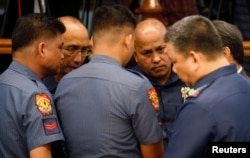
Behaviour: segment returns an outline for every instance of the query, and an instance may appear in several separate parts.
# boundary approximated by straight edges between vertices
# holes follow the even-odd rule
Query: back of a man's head
[[[18,19],[13,30],[12,37],[12,51],[14,52],[18,49],[22,47],[24,47],[32,43],[33,41],[42,37],[52,38],[57,36],[57,34],[61,34],[65,32],[65,28],[63,24],[55,17],[48,16],[45,14],[33,13],[22,17]]]
[[[191,15],[193,16],[188,16],[178,21],[168,28],[168,30],[165,36],[165,41],[173,43],[176,49],[177,49],[184,54],[183,55],[187,54],[188,52],[192,50],[197,52],[201,52],[209,59],[207,60],[212,60],[218,56],[222,56],[223,54],[223,47],[220,35],[219,35],[217,30],[211,21],[207,18],[203,16],[199,15]]]
[[[117,32],[117,34],[122,33],[121,32],[124,28],[128,28],[129,29],[134,30],[136,26],[136,20],[133,14],[129,9],[124,6],[120,5],[114,5],[110,6],[106,5],[108,6],[101,6],[95,10],[94,15],[93,13],[92,29],[94,41],[95,41],[95,37],[97,37],[101,36],[107,32],[113,31],[114,33]]]
[[[225,21],[219,20],[214,20],[213,23],[218,31],[221,37],[222,41],[224,47],[229,47],[230,49],[231,54],[234,60],[238,63],[242,65],[244,61],[244,54],[243,39],[242,35],[240,31],[236,26]]]

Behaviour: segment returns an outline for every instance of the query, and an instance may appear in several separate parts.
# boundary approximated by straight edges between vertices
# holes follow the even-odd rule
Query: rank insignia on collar
[[[152,89],[147,90],[147,93],[152,106],[153,106],[154,109],[157,113],[159,110],[159,101],[157,93],[154,87],[150,88]]]
[[[37,108],[43,116],[45,116],[52,115],[53,113],[52,109],[51,102],[50,98],[48,97],[46,93],[42,93],[40,94],[36,94],[35,97],[35,102],[37,106]]]

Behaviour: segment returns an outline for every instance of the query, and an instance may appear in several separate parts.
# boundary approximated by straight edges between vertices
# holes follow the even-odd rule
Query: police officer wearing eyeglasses
[[[60,21],[64,24],[66,28],[66,32],[62,35],[62,40],[63,38],[64,45],[62,48],[62,52],[64,55],[64,59],[62,63],[60,68],[60,72],[56,75],[55,76],[44,79],[44,82],[47,87],[52,94],[55,92],[57,85],[61,78],[69,72],[81,66],[91,53],[91,51],[89,43],[89,35],[87,30],[83,23],[76,18],[74,17],[68,16],[64,16],[59,18]]]

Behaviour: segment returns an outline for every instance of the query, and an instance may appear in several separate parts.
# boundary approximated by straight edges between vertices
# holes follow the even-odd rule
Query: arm
[[[141,149],[141,151],[143,158],[163,158],[164,152],[164,150],[163,141],[159,141],[159,142],[152,144],[142,144],[140,145]]]
[[[52,158],[51,153],[51,145],[49,144],[45,144],[47,145],[40,146],[31,150],[30,153],[30,158]]]

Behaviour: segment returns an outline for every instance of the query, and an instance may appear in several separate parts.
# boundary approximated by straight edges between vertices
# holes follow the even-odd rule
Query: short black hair
[[[117,5],[106,5],[98,7],[93,14],[92,27],[93,34],[100,31],[107,30],[111,28],[115,28],[115,27],[119,28],[130,27],[134,29],[135,29],[137,22],[135,17],[133,13],[126,7],[125,6],[116,4]]]
[[[174,47],[185,55],[190,51],[192,50],[194,51],[201,52],[210,60],[214,59],[216,55],[217,56],[223,54],[223,47],[222,43],[221,38],[217,30],[213,24],[211,20],[206,17],[199,15],[192,15],[190,16],[184,17],[184,18],[178,21],[168,28],[168,30],[164,38],[165,42],[169,42],[173,43]]]
[[[17,50],[17,49],[28,45],[35,40],[42,37],[56,37],[60,32],[60,34],[64,33],[66,29],[65,28],[64,24],[58,20],[58,18],[46,15],[47,14],[34,13],[32,13],[25,16],[20,17],[16,22],[15,26],[12,33],[12,50],[13,52]]]
[[[244,50],[243,41],[243,37],[241,32],[236,25],[231,24],[225,21],[219,20],[214,20],[213,23],[217,29],[221,37],[224,48],[226,46],[230,48],[231,54],[235,61],[240,64],[242,65],[244,61]]]

